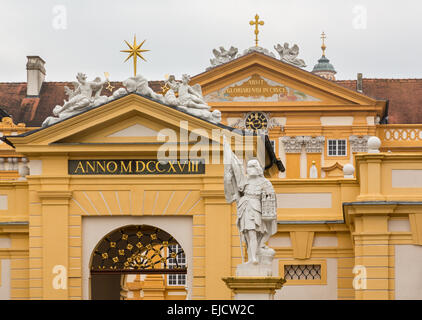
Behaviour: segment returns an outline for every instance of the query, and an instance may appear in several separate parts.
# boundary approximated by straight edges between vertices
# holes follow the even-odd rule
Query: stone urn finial
[[[368,146],[368,153],[378,153],[380,152],[379,149],[381,145],[381,141],[378,137],[374,136],[371,136],[368,140],[367,144]]]

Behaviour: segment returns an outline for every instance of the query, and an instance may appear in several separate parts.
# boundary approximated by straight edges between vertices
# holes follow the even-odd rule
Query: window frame
[[[314,279],[292,280],[287,280],[284,286],[289,285],[327,285],[327,264],[326,260],[321,260],[306,259],[302,260],[279,260],[279,275],[285,278],[284,269],[286,265],[321,265],[321,279]]]
[[[347,157],[348,155],[348,146],[347,139],[327,139],[327,157]],[[343,155],[338,154],[339,147],[338,141],[344,141],[345,143],[345,154]],[[330,141],[334,141],[336,142],[335,147],[336,145],[336,152],[337,154],[329,154],[330,150],[329,148],[330,146]]]
[[[179,287],[181,286],[186,287],[187,285],[187,274],[167,274],[167,278],[166,280],[167,286],[174,287]],[[186,254],[184,252],[184,261],[183,263],[178,261],[179,265],[182,266],[186,266],[187,262],[186,258]],[[175,252],[179,252],[182,248],[179,244],[175,244],[173,245],[169,245],[168,247],[173,246],[175,246],[177,251]],[[170,268],[171,264],[172,266],[173,264],[170,259],[175,259],[171,257],[168,261],[168,267]],[[174,284],[169,282],[174,280],[175,279],[176,283]],[[169,257],[169,251],[167,247],[167,257],[168,255]],[[176,259],[180,257],[178,256],[177,255]],[[183,283],[180,282],[185,282]]]

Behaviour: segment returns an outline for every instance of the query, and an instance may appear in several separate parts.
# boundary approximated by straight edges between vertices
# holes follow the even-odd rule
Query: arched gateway
[[[172,299],[176,297],[181,298],[186,297],[186,277],[187,269],[185,252],[175,238],[162,229],[148,225],[129,225],[114,230],[101,239],[95,248],[91,256],[90,266],[91,282],[91,299],[162,299],[166,299],[170,294]]]

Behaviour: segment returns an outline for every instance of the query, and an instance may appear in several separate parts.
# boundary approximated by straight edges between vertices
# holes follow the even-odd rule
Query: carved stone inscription
[[[205,174],[205,163],[201,159],[193,160],[172,160],[164,162],[154,159],[125,159],[123,160],[68,160],[68,175],[99,175],[103,174],[110,175],[128,175],[167,174]]]

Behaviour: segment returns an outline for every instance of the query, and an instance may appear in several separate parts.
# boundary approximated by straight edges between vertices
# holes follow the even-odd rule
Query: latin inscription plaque
[[[156,159],[122,159],[116,160],[102,159],[96,160],[68,160],[68,175],[132,175],[177,174],[205,174],[205,164],[202,159],[188,160],[178,160],[160,161]]]

